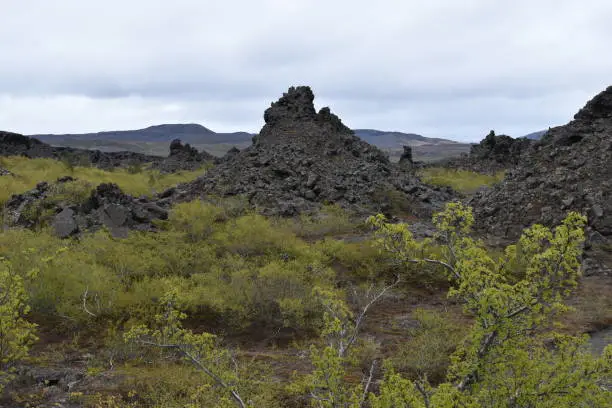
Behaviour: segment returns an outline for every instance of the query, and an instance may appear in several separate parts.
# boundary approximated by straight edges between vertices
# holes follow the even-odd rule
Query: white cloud
[[[259,130],[263,110],[290,85],[311,84],[319,105],[328,104],[349,126],[391,129],[476,140],[491,128],[516,135],[566,122],[588,99],[608,85],[612,64],[608,41],[612,34],[612,3],[606,0],[575,1],[561,0],[518,0],[511,2],[434,0],[426,1],[303,0],[227,1],[198,0],[85,2],[74,0],[4,0],[0,22],[0,128],[26,133],[83,131],[139,127],[166,122],[195,121],[215,130]]]

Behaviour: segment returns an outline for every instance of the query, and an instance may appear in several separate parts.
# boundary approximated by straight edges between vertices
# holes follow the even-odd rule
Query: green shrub
[[[34,333],[36,325],[26,321],[26,315],[30,310],[27,293],[24,286],[24,278],[32,278],[32,273],[23,276],[13,269],[11,263],[3,257],[0,261],[0,395],[5,385],[13,379],[15,368],[15,364],[27,356],[31,345],[37,339]]]
[[[189,240],[195,242],[208,239],[219,227],[219,223],[226,220],[226,215],[222,207],[199,200],[195,200],[190,202],[176,205],[172,210],[169,217],[169,225],[172,230],[186,234]]]
[[[327,257],[328,264],[337,270],[343,272],[345,278],[370,279],[380,279],[393,274],[394,270],[393,265],[387,262],[387,258],[379,249],[371,239],[357,242],[347,242],[340,240],[330,239],[326,239],[316,244],[317,248]]]
[[[317,214],[302,215],[297,219],[291,221],[291,227],[294,233],[298,236],[305,239],[319,239],[324,237],[354,233],[358,231],[359,227],[363,225],[363,222],[352,219],[351,214],[337,205],[324,205]]]
[[[393,357],[393,365],[398,371],[406,374],[409,378],[416,379],[426,377],[433,383],[438,383],[444,380],[448,368],[451,362],[451,355],[467,333],[465,326],[452,318],[447,314],[429,310],[417,309],[412,314],[417,326],[408,330],[409,337],[401,345]]]
[[[412,215],[412,205],[406,194],[393,188],[387,187],[379,187],[373,194],[373,200],[379,207],[379,211],[396,215]]]
[[[336,275],[328,266],[328,258],[318,246],[302,241],[286,226],[252,213],[230,218],[228,213],[238,214],[221,203],[196,202],[176,206],[158,233],[131,232],[126,239],[118,239],[103,231],[84,235],[77,240],[60,241],[47,231],[10,230],[0,235],[0,254],[10,255],[16,269],[23,272],[33,267],[41,269],[38,278],[27,286],[35,313],[57,318],[66,323],[65,328],[80,328],[92,322],[123,321],[131,320],[147,322],[161,295],[171,286],[178,289],[192,318],[211,323],[225,322],[227,330],[241,330],[248,327],[291,327],[297,330],[313,330],[319,326],[322,313],[320,306],[309,294],[313,286],[333,287]],[[44,264],[36,260],[54,253],[65,246],[70,247],[67,252]],[[73,193],[69,190],[63,190],[57,196]]]

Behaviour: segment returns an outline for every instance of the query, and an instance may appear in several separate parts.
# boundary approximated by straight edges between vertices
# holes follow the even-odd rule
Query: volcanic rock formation
[[[169,173],[186,170],[196,170],[208,163],[215,163],[219,159],[205,151],[200,152],[189,144],[183,144],[180,139],[174,139],[171,143],[169,148],[170,152],[168,157],[160,161],[155,162],[152,167],[158,169],[163,173]]]
[[[612,241],[612,86],[596,96],[581,109],[567,125],[550,129],[542,140],[537,142],[522,155],[520,164],[507,172],[504,181],[491,189],[479,193],[469,202],[474,208],[476,220],[483,232],[504,239],[516,239],[524,228],[536,222],[551,226],[559,223],[570,210],[578,211],[588,216],[588,236],[587,249],[603,249],[595,257],[612,268],[612,255],[604,248],[609,248]]]
[[[392,164],[381,150],[361,140],[326,107],[317,112],[313,106],[314,95],[309,87],[293,87],[264,112],[265,124],[260,133],[254,137],[252,146],[240,151],[233,151],[225,157],[220,164],[195,181],[178,187],[173,193],[173,199],[181,201],[208,195],[230,196],[235,195],[245,195],[253,205],[265,213],[289,216],[318,208],[324,203],[334,203],[357,210],[390,210],[394,201],[402,201],[412,214],[428,216],[432,208],[439,208],[452,194],[446,189],[433,189],[422,184],[414,175],[400,170],[399,166]]]
[[[495,131],[491,131],[479,144],[472,145],[469,155],[464,155],[460,157],[446,160],[441,164],[445,167],[467,170],[485,174],[492,174],[516,166],[520,164],[522,155],[536,142],[526,138],[521,138],[515,139],[506,135],[495,135]],[[436,167],[441,163],[435,163]]]
[[[0,156],[18,156],[37,157],[54,158],[54,148],[47,144],[37,139],[10,132],[0,131]]]

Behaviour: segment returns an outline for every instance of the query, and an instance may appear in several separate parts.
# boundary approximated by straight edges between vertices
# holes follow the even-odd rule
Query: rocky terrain
[[[114,237],[125,237],[130,229],[145,231],[156,230],[152,223],[153,219],[166,219],[168,214],[166,210],[146,198],[134,198],[123,193],[116,184],[101,184],[95,188],[87,199],[80,203],[70,202],[56,202],[52,200],[47,200],[51,195],[64,185],[76,181],[70,177],[65,177],[52,184],[45,182],[39,183],[35,188],[25,193],[13,196],[6,204],[4,210],[4,222],[10,226],[17,226],[29,228],[44,223],[49,223],[57,237],[64,238],[76,235],[82,232],[97,230],[103,226],[107,227]],[[48,215],[41,217],[41,213]]]
[[[207,195],[229,196],[246,195],[250,203],[265,213],[287,216],[315,210],[325,203],[336,203],[344,207],[359,211],[387,211],[399,200],[404,209],[415,215],[427,216],[453,196],[448,189],[429,187],[423,184],[410,171],[402,171],[398,165],[393,164],[381,150],[361,140],[326,107],[316,112],[313,104],[314,96],[309,87],[292,87],[264,113],[265,124],[251,146],[239,152],[234,150],[223,159],[221,163],[194,182],[179,186],[168,194],[175,200],[184,201]]]
[[[39,183],[33,190],[11,197],[5,208],[5,223],[12,226],[33,227],[41,223],[51,225],[57,236],[64,238],[105,226],[116,236],[126,236],[128,229],[153,230],[152,220],[167,217],[166,209],[176,202],[189,201],[200,197],[245,195],[254,207],[264,214],[290,216],[305,212],[314,212],[323,205],[334,203],[361,213],[383,212],[396,214],[400,212],[428,219],[432,212],[454,197],[449,188],[426,186],[414,175],[411,148],[406,148],[400,164],[391,163],[385,153],[359,138],[325,107],[316,113],[313,103],[314,96],[309,87],[292,88],[264,113],[265,125],[250,147],[241,151],[233,147],[221,160],[176,139],[171,142],[168,158],[146,156],[135,153],[110,153],[53,147],[38,140],[15,134],[3,133],[1,154],[76,160],[79,165],[89,163],[105,168],[137,164],[148,164],[162,172],[197,169],[208,163],[213,167],[204,175],[193,182],[177,186],[152,199],[129,197],[115,185],[105,184],[98,186],[84,202],[56,202],[52,197],[74,181],[70,176],[53,183]]]
[[[529,148],[534,143],[531,139],[521,138],[516,139],[506,135],[495,135],[493,130],[478,144],[472,145],[469,154],[435,163],[436,166],[442,165],[446,167],[472,171],[485,174],[492,174],[521,164],[521,157]]]
[[[567,125],[550,129],[541,141],[535,142],[519,156],[519,163],[507,171],[504,181],[491,189],[479,193],[471,199],[470,203],[473,207],[481,231],[500,239],[515,239],[525,227],[537,222],[550,226],[559,223],[569,211],[578,211],[588,216],[588,239],[587,248],[594,257],[592,270],[602,272],[612,267],[612,138],[612,87],[609,87],[586,104]]]
[[[539,140],[546,134],[547,130],[543,130],[539,131],[533,132],[523,136],[522,137],[533,140]]]
[[[151,198],[139,198],[123,193],[116,184],[107,183],[67,196],[60,194],[81,181],[64,176],[53,183],[41,182],[32,190],[14,196],[4,205],[4,223],[27,228],[49,225],[58,238],[79,237],[80,233],[107,228],[114,237],[127,239],[118,241],[121,247],[134,237],[127,237],[130,230],[157,231],[160,237],[167,231],[156,229],[156,220],[168,219],[168,211],[174,203],[215,196],[245,195],[253,207],[267,215],[294,216],[314,212],[330,202],[361,213],[381,211],[427,219],[446,202],[459,198],[449,189],[424,185],[414,173],[424,164],[414,161],[413,148],[405,145],[398,163],[392,163],[384,152],[357,137],[328,107],[316,112],[313,104],[314,93],[307,87],[290,88],[264,115],[265,125],[247,149],[231,148],[222,159],[173,139],[168,158],[156,157],[149,161],[135,153],[136,161],[129,162],[130,156],[56,148],[34,139],[3,132],[0,155],[22,155],[66,160],[80,159],[105,168],[143,163],[163,172],[197,169],[211,163],[210,170],[196,181],[180,185]],[[587,251],[583,265],[588,276],[582,283],[578,301],[588,304],[582,310],[603,310],[592,319],[586,314],[579,317],[590,325],[574,326],[575,331],[584,332],[601,326],[606,329],[593,335],[592,346],[597,353],[609,342],[607,335],[610,331],[607,299],[612,266],[612,87],[593,99],[577,114],[572,122],[549,131],[541,141],[517,140],[492,133],[472,149],[469,156],[446,165],[489,174],[503,169],[507,171],[504,182],[466,199],[474,209],[478,232],[494,245],[515,240],[523,228],[540,221],[550,226],[559,222],[570,209],[579,211],[589,216]],[[84,406],[76,401],[99,392],[145,399],[146,393],[122,386],[136,371],[123,371],[123,343],[90,340],[58,358],[59,340],[46,314],[38,316],[45,330],[37,354],[45,347],[53,352],[16,366],[17,379],[3,397],[16,401],[13,406],[23,406],[20,401],[41,399],[37,406]],[[459,305],[447,303],[435,287],[417,278],[405,298],[399,291],[371,315],[363,332],[381,345],[404,344],[415,339],[413,328],[421,324],[405,311],[420,306],[446,313]],[[76,293],[77,315],[97,316],[86,307],[89,295],[92,305],[111,289],[115,297],[116,288],[92,288],[79,280],[94,283],[98,276],[115,276],[110,266],[119,265],[122,271],[132,269],[140,273],[141,263],[124,263],[124,254],[129,250],[104,259],[109,265],[109,275],[95,275],[95,279],[88,281],[91,269],[77,276],[76,268],[61,267],[71,273],[60,276],[69,283],[74,271],[75,282],[84,287]],[[162,288],[169,286],[167,276],[190,276],[195,269],[191,259],[183,260],[197,246],[216,245],[215,254],[225,249],[204,239],[193,243],[189,236],[189,251],[177,250],[177,256],[169,259],[175,269],[158,280],[153,274],[145,280],[142,292],[131,292],[133,285],[121,293],[125,300],[142,296],[149,305],[158,300],[148,285],[148,278]],[[274,350],[252,340],[241,358],[273,358],[280,372],[297,373],[295,364],[305,352],[274,344]],[[361,232],[334,235],[334,243],[353,244],[369,238]],[[432,235],[426,224],[410,219],[417,237]],[[162,240],[152,250],[161,250],[178,239]],[[370,255],[374,273],[379,273],[379,258]],[[55,290],[53,300],[69,296],[67,290]],[[352,267],[338,266],[337,271],[348,276]],[[83,259],[96,252],[96,247],[85,248]],[[0,177],[14,177],[8,170],[0,168]],[[233,260],[237,251],[231,244],[228,259]],[[238,223],[228,223],[228,231],[236,231]],[[75,251],[86,240],[74,239]],[[215,257],[202,257],[203,263],[215,262]],[[227,270],[226,263],[219,263],[219,270]],[[249,282],[259,279],[254,273],[249,276]],[[111,406],[112,400],[94,406]],[[53,280],[62,269],[53,270]],[[152,377],[144,377],[143,384],[151,381]],[[440,336],[437,330],[427,337]],[[197,285],[197,279],[184,286]],[[270,281],[258,282],[264,288]],[[212,273],[207,269],[195,273]],[[232,341],[245,335],[241,332]],[[441,350],[435,341],[436,353]]]

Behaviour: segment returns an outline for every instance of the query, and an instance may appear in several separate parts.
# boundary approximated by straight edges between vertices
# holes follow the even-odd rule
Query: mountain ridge
[[[183,124],[165,124],[155,125],[140,129],[106,131],[82,133],[51,134],[33,134],[28,136],[35,138],[48,143],[64,143],[68,141],[99,140],[145,142],[169,142],[178,138],[187,143],[222,143],[243,142],[249,140],[254,135],[247,132],[239,132],[217,133],[199,124],[191,123],[185,123]]]
[[[139,129],[118,130],[78,133],[56,133],[32,134],[28,136],[47,142],[56,142],[65,139],[95,139],[144,141],[153,142],[161,141],[168,142],[177,138],[189,143],[217,143],[248,142],[256,134],[242,131],[230,132],[216,132],[200,124],[192,123],[177,123],[173,124],[161,124]],[[401,140],[434,144],[445,143],[462,144],[462,142],[441,138],[431,138],[419,134],[396,131],[390,131],[374,129],[353,129],[354,133],[364,140],[369,142],[383,139],[396,138]],[[386,140],[384,144],[390,144]],[[198,138],[205,138],[204,141]]]
[[[132,151],[145,154],[166,155],[168,143],[175,139],[179,139],[199,149],[203,149],[217,156],[221,157],[233,146],[240,148],[245,148],[249,145],[256,134],[247,132],[216,132],[202,125],[194,123],[184,123],[180,124],[163,124],[150,126],[142,129],[106,131],[83,133],[51,134],[33,134],[29,136],[54,146],[62,146],[89,149],[95,149],[107,152],[126,151]],[[398,159],[403,151],[403,146],[409,146],[413,148],[416,159],[429,161],[447,157],[452,157],[469,152],[471,144],[440,138],[430,138],[419,134],[371,129],[353,129],[354,134],[363,140],[380,148],[387,152],[393,160]]]

